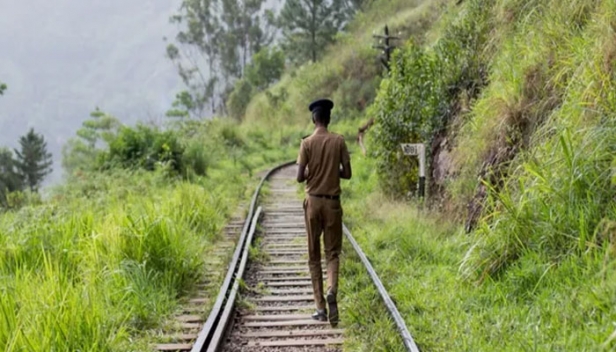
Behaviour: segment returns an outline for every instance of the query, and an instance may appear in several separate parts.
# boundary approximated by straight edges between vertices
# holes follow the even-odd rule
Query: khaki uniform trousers
[[[342,245],[342,219],[343,211],[339,200],[335,200],[311,196],[307,196],[304,202],[305,220],[307,232],[307,236],[309,259],[309,266],[315,301],[317,309],[325,309],[325,302],[323,288],[323,280],[321,262],[320,239],[321,233],[325,234],[323,240],[327,266],[327,291],[336,295],[338,290],[339,257]]]

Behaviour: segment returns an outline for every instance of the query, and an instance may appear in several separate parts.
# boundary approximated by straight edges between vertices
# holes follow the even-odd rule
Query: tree
[[[90,119],[84,121],[81,128],[76,132],[77,138],[70,139],[63,149],[63,156],[62,165],[64,169],[70,172],[78,169],[85,170],[90,170],[96,167],[98,159],[102,152],[101,148],[101,143],[105,143],[107,147],[115,137],[121,125],[118,119],[96,108],[90,115]]]
[[[177,66],[180,75],[188,89],[186,93],[191,96],[188,100],[184,92],[177,95],[174,107],[170,112],[170,116],[182,116],[184,110],[194,117],[203,114],[208,107],[213,112],[224,108],[225,98],[230,91],[234,81],[242,77],[251,56],[263,46],[271,42],[272,35],[268,31],[266,18],[271,18],[271,12],[262,13],[261,8],[264,0],[183,0],[178,13],[170,19],[183,27],[175,39],[179,45],[171,44],[167,46],[167,55]]]
[[[350,17],[346,2],[339,0],[286,0],[285,4],[278,19],[278,25],[282,31],[283,39],[282,46],[288,56],[296,63],[301,63],[309,60],[316,62],[327,46],[332,43],[337,32],[341,30]]]
[[[195,101],[192,95],[187,91],[182,91],[176,94],[176,99],[172,104],[172,108],[166,112],[166,117],[172,117],[180,119],[178,120],[183,120],[190,117],[190,113],[195,109],[196,105]]]
[[[3,95],[5,90],[7,89],[7,85],[1,82],[0,83],[0,95]]]
[[[229,111],[230,116],[237,120],[241,120],[246,111],[246,109],[253,95],[253,87],[246,79],[242,79],[237,81],[234,89],[229,96],[227,104]]]
[[[18,173],[15,161],[11,150],[7,148],[0,148],[0,205],[7,207],[7,197],[9,193],[22,190],[23,184],[21,177]]]
[[[237,120],[241,120],[251,99],[256,92],[264,90],[272,83],[279,79],[283,72],[284,68],[284,55],[281,50],[263,48],[252,57],[252,62],[246,66],[245,77],[236,81],[233,90],[229,95],[226,105],[230,116]]]
[[[27,187],[32,191],[37,191],[44,178],[52,171],[52,155],[47,150],[47,145],[42,135],[38,134],[31,128],[29,132],[24,136],[20,137],[20,150],[15,150],[16,158],[16,163],[18,171]]]
[[[242,78],[250,57],[260,50],[262,46],[272,41],[261,26],[262,19],[260,13],[261,8],[264,0],[222,0],[222,17],[224,39],[221,44],[223,48],[223,68],[226,73],[235,78]]]
[[[216,103],[214,99],[216,83],[219,77],[217,67],[220,51],[219,45],[221,36],[219,19],[215,16],[217,0],[183,0],[179,13],[171,17],[171,22],[182,25],[186,28],[178,33],[176,40],[180,45],[168,44],[167,49],[167,56],[176,64],[179,74],[187,88],[191,103],[188,110],[191,115],[200,116],[210,102],[211,110],[215,111]],[[186,98],[181,92],[174,104],[182,106],[183,102],[180,98]]]
[[[280,49],[275,48],[273,49],[263,48],[252,57],[252,61],[246,68],[245,78],[253,86],[259,90],[263,90],[280,78],[284,70],[285,59],[284,54]]]

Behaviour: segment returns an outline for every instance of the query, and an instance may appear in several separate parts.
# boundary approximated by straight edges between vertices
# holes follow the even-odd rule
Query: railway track
[[[307,263],[307,251],[302,203],[298,196],[295,178],[296,167],[291,162],[272,169],[263,179],[255,192],[224,281],[208,317],[198,335],[192,335],[192,342],[186,340],[183,344],[167,345],[167,351],[215,352],[259,351],[341,351],[344,341],[344,320],[335,328],[328,323],[312,320],[311,315],[314,309],[313,295]],[[366,257],[345,226],[345,235],[362,261],[383,299],[397,326],[407,351],[419,352],[397,310]],[[262,207],[258,207],[261,188],[269,180],[269,194],[261,199]]]
[[[209,312],[208,309],[211,303],[211,297],[216,294],[216,289],[222,282],[221,274],[227,267],[231,253],[239,238],[244,224],[244,219],[237,215],[230,219],[229,223],[222,229],[223,237],[217,244],[217,248],[205,260],[206,273],[199,281],[196,286],[196,290],[186,299],[182,302],[178,310],[164,326],[164,331],[154,349],[158,351],[190,351]],[[244,207],[240,207],[236,213],[239,214],[244,212]]]
[[[310,318],[314,309],[312,288],[307,265],[306,236],[302,203],[297,194],[294,167],[288,167],[275,174],[270,180],[270,191],[263,206],[263,213],[260,232],[253,245],[260,254],[260,260],[252,262],[244,277],[247,293],[242,299],[222,352],[287,350],[302,351],[341,351],[340,345],[344,342],[342,328],[332,328],[328,322],[319,322]]]

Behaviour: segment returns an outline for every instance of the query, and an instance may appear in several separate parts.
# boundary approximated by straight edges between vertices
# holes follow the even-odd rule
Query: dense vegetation
[[[375,118],[375,129],[368,131],[368,157],[353,153],[357,174],[345,189],[347,219],[391,290],[420,346],[427,350],[530,350],[608,350],[613,348],[613,322],[616,318],[612,293],[613,253],[613,162],[616,62],[616,8],[612,1],[541,2],[484,0],[470,0],[462,2],[419,1],[413,4],[389,2],[358,15],[361,26],[353,27],[320,63],[304,67],[283,78],[267,92],[256,96],[247,107],[245,123],[310,126],[304,110],[305,102],[322,95],[333,97],[337,104],[333,129],[344,134],[349,141],[368,118]],[[351,324],[349,350],[397,350],[401,348],[394,329],[378,308],[368,316],[356,314],[379,302],[351,255],[346,268],[346,320]],[[374,86],[380,81],[374,59],[376,53],[367,48],[370,33],[386,24],[409,39],[393,56],[390,73],[381,81],[375,96]],[[404,142],[423,142],[429,147],[429,194],[421,212],[413,204],[417,164],[402,154],[398,144]],[[274,102],[270,97],[285,97]]]
[[[208,112],[221,115],[230,115],[240,120],[244,114],[245,108],[252,96],[280,78],[286,59],[289,65],[300,65],[310,60],[315,62],[322,57],[328,45],[333,43],[339,32],[345,28],[356,12],[368,1],[360,0],[285,0],[279,14],[270,8],[264,8],[264,0],[183,0],[178,12],[170,18],[181,27],[175,43],[167,45],[167,55],[175,63],[187,89],[177,94],[173,109],[168,112],[168,116],[183,117],[201,117]]]
[[[564,6],[548,3],[469,1],[462,12],[448,14],[440,35],[432,46],[421,48],[411,44],[396,56],[391,78],[384,81],[374,108],[378,123],[373,139],[380,170],[380,178],[394,194],[410,187],[399,176],[409,174],[409,168],[400,168],[394,146],[407,138],[431,145],[433,197],[443,196],[447,206],[461,208],[468,205],[467,231],[479,221],[473,246],[463,264],[464,275],[495,275],[529,251],[541,254],[547,262],[556,263],[570,255],[592,255],[610,237],[606,228],[614,216],[610,206],[612,199],[611,169],[613,134],[612,118],[616,113],[614,94],[614,24],[616,13],[613,3],[580,1]]]
[[[5,351],[32,350],[129,350],[129,338],[159,324],[161,318],[173,311],[176,297],[190,288],[202,273],[205,252],[214,244],[228,210],[224,197],[237,198],[241,193],[241,183],[218,186],[213,180],[201,186],[217,187],[218,193],[212,194],[199,185],[171,183],[159,173],[117,171],[111,174],[73,179],[70,185],[57,190],[52,200],[41,206],[23,208],[19,212],[3,214],[0,223],[2,247],[0,266],[2,294],[0,300],[3,318],[0,322],[0,344]]]
[[[6,351],[31,350],[81,350],[104,351],[149,350],[152,338],[168,317],[177,309],[178,299],[190,292],[204,274],[206,260],[222,236],[220,230],[239,203],[249,197],[253,173],[267,165],[290,158],[292,154],[272,147],[284,145],[285,141],[270,137],[263,131],[248,131],[231,122],[220,120],[192,122],[168,129],[144,125],[124,126],[111,116],[98,111],[86,122],[76,138],[65,150],[65,160],[70,172],[66,185],[52,189],[44,202],[24,202],[18,210],[7,211],[0,216],[0,307],[3,317],[0,321],[0,348]]]
[[[12,151],[6,147],[0,148],[0,210],[15,208],[19,208],[26,199],[34,200],[38,198],[37,192],[45,178],[52,170],[51,154],[47,150],[47,144],[44,137],[36,132],[31,128],[27,134],[19,138],[20,148]]]

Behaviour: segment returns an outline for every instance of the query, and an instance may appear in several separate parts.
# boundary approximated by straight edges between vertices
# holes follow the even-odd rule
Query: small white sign
[[[421,154],[423,148],[423,144],[419,143],[414,144],[404,143],[406,144],[401,144],[401,148],[402,148],[404,154],[410,156],[417,156]]]

